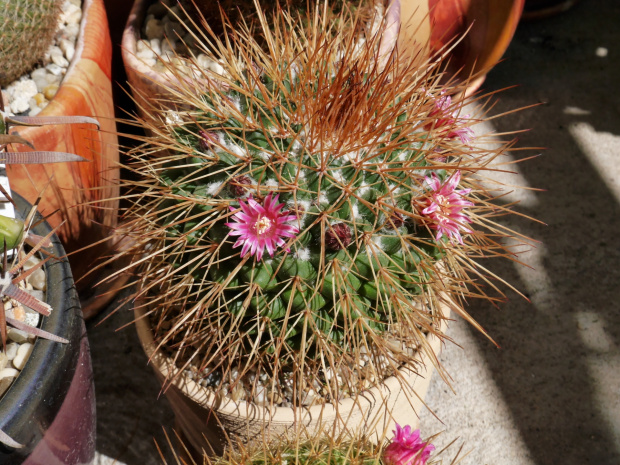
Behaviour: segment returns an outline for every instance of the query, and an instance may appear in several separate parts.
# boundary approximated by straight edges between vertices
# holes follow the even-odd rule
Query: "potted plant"
[[[496,225],[491,218],[510,211],[492,202],[497,194],[479,179],[510,143],[491,150],[475,147],[470,126],[477,120],[462,114],[464,85],[443,85],[440,60],[402,58],[397,48],[386,47],[386,34],[358,38],[353,16],[344,11],[338,22],[322,22],[319,14],[311,28],[282,11],[270,27],[261,12],[261,40],[247,27],[227,28],[225,41],[205,32],[204,41],[211,41],[213,59],[222,64],[224,73],[194,68],[188,73],[177,71],[168,89],[174,100],[145,108],[149,118],[137,118],[148,134],[129,155],[134,178],[128,182],[130,205],[117,232],[134,244],[119,256],[133,258],[136,310],[140,336],[172,402],[180,427],[198,449],[207,447],[201,440],[204,434],[217,452],[232,436],[246,443],[270,431],[277,438],[304,428],[309,435],[352,428],[356,419],[369,435],[380,438],[402,414],[414,419],[418,394],[410,388],[426,368],[437,364],[435,343],[443,338],[442,328],[452,310],[473,322],[461,305],[467,297],[485,297],[484,287],[496,280],[473,257],[514,255],[499,240],[513,233]]]
[[[51,182],[40,203],[40,210],[54,228],[60,226],[58,233],[68,252],[73,253],[92,243],[102,242],[98,246],[70,255],[76,279],[84,276],[95,259],[108,251],[112,244],[105,241],[117,221],[117,205],[111,200],[118,197],[118,149],[111,86],[111,46],[103,0],[83,0],[79,36],[68,71],[50,102],[33,120],[33,126],[20,128],[19,134],[41,150],[75,153],[91,162],[78,165],[72,162],[58,163],[48,167],[38,164],[8,166],[7,172],[15,191],[33,203],[45,186]],[[2,33],[2,40],[9,40],[9,46],[0,47],[1,61],[15,66],[16,70],[8,79],[27,70],[27,65],[21,65],[22,58],[31,58],[30,62],[40,60],[49,45],[45,40],[51,38],[49,24],[56,24],[61,4],[59,0],[42,1],[24,8],[19,8],[19,2],[12,0],[7,4],[6,30],[16,31],[13,35]],[[92,126],[83,124],[38,126],[36,118],[60,118],[75,115],[98,117],[102,131],[94,131]],[[95,277],[91,275],[78,283],[78,287],[89,290]],[[26,145],[16,149],[25,152],[33,150]],[[97,299],[96,305],[104,304],[105,299]]]
[[[506,50],[515,31],[523,9],[524,0],[504,0],[492,2],[485,0],[459,0],[453,1],[421,0],[381,0],[373,3],[399,9],[399,41],[402,54],[409,50],[421,50],[429,57],[443,52],[450,58],[445,60],[448,75],[468,83],[468,92],[473,93],[482,83],[486,74],[499,61]],[[169,14],[162,16],[174,4],[166,1],[136,0],[133,4],[123,36],[122,52],[129,83],[140,112],[143,101],[158,97],[164,101],[168,96],[167,83],[173,75],[167,71],[167,66],[157,65],[154,53],[168,61],[172,54],[170,49],[175,42],[180,50],[188,47],[178,39],[185,35],[192,44],[193,40],[182,27],[183,20]],[[198,7],[209,18],[211,26],[221,31],[219,12],[212,2],[197,2]],[[225,3],[227,13],[234,14],[239,2]],[[201,61],[200,66],[217,67],[217,63]],[[191,8],[192,2],[180,3]],[[358,2],[349,2],[350,7],[356,6]],[[152,32],[159,29],[162,34],[156,35]]]
[[[352,437],[318,438],[307,441],[294,441],[281,443],[274,447],[268,447],[264,444],[258,447],[250,447],[242,445],[228,448],[222,457],[214,457],[206,454],[199,458],[188,457],[188,450],[180,440],[180,446],[174,447],[170,438],[166,435],[167,443],[177,464],[184,463],[211,465],[264,465],[290,463],[290,464],[317,465],[420,465],[444,463],[443,455],[452,444],[440,451],[435,452],[435,447],[431,442],[436,436],[423,440],[420,436],[420,430],[414,430],[408,425],[402,427],[396,423],[392,438],[383,444],[377,445],[359,433]],[[449,464],[457,464],[462,450],[462,446]]]
[[[52,458],[65,465],[88,463],[94,455],[95,413],[90,356],[83,319],[66,254],[55,232],[37,212],[38,199],[34,207],[18,194],[11,194],[7,176],[0,176],[0,190],[3,195],[0,219],[0,239],[3,245],[0,276],[2,301],[0,308],[0,337],[2,344],[0,358],[0,462],[10,464],[25,463],[29,464],[48,463]],[[8,146],[25,145],[35,149],[31,142],[16,134],[8,134],[10,127],[33,122],[27,118],[1,115],[0,124],[1,165],[59,162],[60,163],[86,161],[79,155],[35,150],[27,154],[4,151]],[[76,119],[83,123],[99,124],[95,119],[82,117],[68,117],[61,120],[69,123]],[[49,123],[48,119],[40,118],[35,122],[41,124]]]
[[[43,260],[46,280],[45,302],[38,304],[31,302],[32,297],[22,297],[26,304],[35,308],[39,305],[49,309],[49,316],[42,318],[41,328],[30,328],[5,316],[3,308],[0,331],[6,344],[6,322],[16,328],[39,336],[31,348],[31,352],[19,375],[0,399],[0,460],[3,464],[48,463],[54,457],[58,463],[69,465],[89,462],[94,456],[95,417],[94,410],[94,393],[88,344],[78,299],[73,282],[70,268],[60,241],[51,228],[40,216],[33,217],[34,208],[17,194],[13,194],[17,215],[23,220],[31,219],[26,223],[27,231],[36,235],[38,245],[32,250],[40,249],[48,259]],[[4,257],[3,279],[9,277],[16,283],[31,272],[21,271],[20,263],[13,264],[10,270],[6,267],[7,257],[5,252]],[[4,282],[2,295],[15,298],[15,294]],[[23,246],[23,240],[17,247]]]

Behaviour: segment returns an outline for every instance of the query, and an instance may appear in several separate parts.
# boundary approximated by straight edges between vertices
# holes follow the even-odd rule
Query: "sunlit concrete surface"
[[[513,284],[529,298],[530,302],[508,291],[509,301],[496,307],[472,300],[469,310],[500,346],[499,350],[461,321],[454,322],[448,333],[463,347],[448,346],[442,356],[456,395],[435,374],[427,401],[443,424],[426,412],[421,415],[424,435],[446,430],[439,443],[443,444],[457,438],[472,453],[461,464],[532,465],[620,464],[620,98],[616,90],[620,77],[620,34],[614,25],[620,16],[620,5],[613,1],[582,1],[563,15],[537,22],[521,24],[504,61],[490,73],[482,90],[492,91],[518,84],[500,95],[494,114],[538,103],[542,105],[492,121],[496,132],[531,129],[519,136],[519,146],[544,147],[548,149],[511,153],[514,160],[541,152],[541,157],[519,164],[515,176],[522,185],[544,189],[527,194],[515,210],[545,222],[547,226],[520,218],[506,219],[505,224],[541,243],[518,257],[533,269],[509,263],[490,262],[492,270]]]

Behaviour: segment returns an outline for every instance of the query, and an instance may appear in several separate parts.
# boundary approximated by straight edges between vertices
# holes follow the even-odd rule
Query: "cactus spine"
[[[60,9],[60,0],[0,0],[0,85],[4,87],[30,70],[37,62],[41,60],[51,43],[58,24]]]
[[[152,110],[153,119],[141,121],[151,135],[131,154],[138,181],[131,184],[133,204],[125,213],[125,227],[117,233],[135,238],[134,248],[125,252],[135,258],[139,295],[154,317],[158,343],[173,350],[179,367],[194,364],[199,370],[226,376],[237,369],[279,379],[293,373],[297,388],[311,375],[324,381],[332,399],[364,388],[363,379],[379,380],[405,365],[415,369],[411,351],[428,349],[426,333],[435,332],[443,316],[438,302],[469,295],[464,287],[472,275],[483,275],[468,255],[505,254],[495,237],[471,230],[468,224],[488,225],[491,195],[469,174],[484,169],[501,150],[481,153],[468,145],[471,135],[466,119],[458,116],[459,105],[442,93],[436,63],[398,60],[397,54],[378,67],[379,37],[360,37],[351,17],[344,13],[338,23],[316,21],[309,29],[301,21],[279,18],[272,29],[263,27],[261,44],[247,28],[230,29],[226,44],[213,39],[226,76],[210,73],[179,76],[177,111]],[[279,239],[278,245],[260,245],[261,240]],[[341,374],[346,388],[334,384]],[[259,247],[247,245],[253,236]]]

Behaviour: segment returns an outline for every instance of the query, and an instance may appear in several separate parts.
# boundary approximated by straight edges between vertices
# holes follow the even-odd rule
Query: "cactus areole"
[[[154,135],[130,154],[139,180],[134,186],[134,202],[125,214],[126,226],[120,233],[136,238],[136,267],[141,286],[138,292],[151,313],[158,344],[171,350],[179,367],[195,366],[200,372],[227,371],[235,366],[277,377],[286,371],[321,376],[328,368],[342,372],[359,365],[360,356],[367,354],[378,378],[412,362],[411,348],[424,349],[427,332],[435,332],[442,315],[438,303],[444,294],[466,295],[464,276],[474,271],[467,256],[483,253],[487,237],[473,228],[489,203],[471,177],[503,149],[482,155],[471,147],[470,119],[459,116],[462,101],[446,99],[434,63],[399,60],[397,50],[378,65],[379,36],[366,35],[360,42],[351,18],[343,18],[337,31],[325,24],[311,27],[283,20],[264,32],[260,44],[244,27],[229,32],[227,44],[220,43],[219,62],[224,64],[224,76],[202,71],[201,76],[180,77],[178,110],[156,110],[143,123]]]

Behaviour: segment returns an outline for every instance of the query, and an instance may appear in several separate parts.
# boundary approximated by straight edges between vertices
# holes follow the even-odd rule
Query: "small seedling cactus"
[[[0,86],[4,87],[32,68],[37,62],[41,60],[51,44],[57,28],[61,7],[60,0],[2,0],[0,4],[0,61],[2,65],[0,69]]]
[[[300,394],[312,378],[325,382],[324,398],[335,399],[361,390],[406,366],[415,370],[415,351],[428,351],[427,334],[437,334],[447,305],[471,320],[457,302],[483,291],[476,277],[489,281],[489,274],[471,258],[486,255],[509,255],[497,238],[507,234],[489,219],[503,210],[491,203],[493,195],[477,178],[509,144],[490,152],[473,147],[473,119],[463,114],[462,86],[441,85],[438,62],[421,58],[404,62],[396,50],[386,52],[380,36],[359,37],[360,28],[350,27],[355,18],[344,11],[337,25],[317,19],[309,26],[282,13],[258,40],[247,28],[228,29],[226,41],[205,35],[225,73],[221,76],[208,71],[179,76],[179,85],[172,90],[178,110],[149,109],[150,120],[140,120],[150,134],[131,155],[137,180],[129,183],[131,203],[118,234],[134,238],[134,247],[122,253],[134,257],[138,303],[149,310],[159,346],[169,351],[180,368],[196,367],[199,373],[230,377],[236,371],[275,385],[291,376]]]

